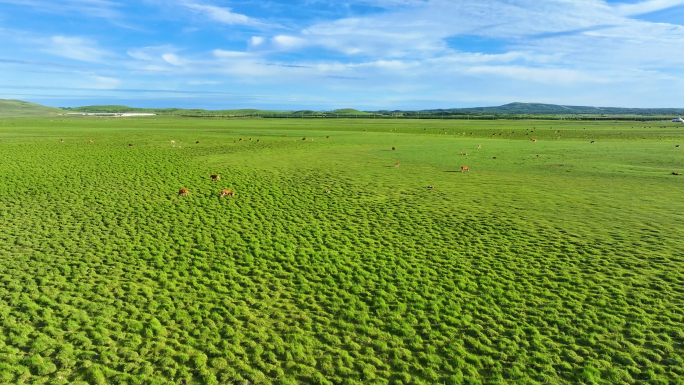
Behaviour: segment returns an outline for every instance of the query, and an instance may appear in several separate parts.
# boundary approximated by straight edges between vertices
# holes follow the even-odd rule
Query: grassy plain
[[[543,121],[337,120],[230,120],[65,118],[4,120],[0,129],[0,382],[43,384],[271,384],[577,384],[684,384],[684,226],[681,200],[684,184],[684,159],[684,127],[663,123],[664,129],[636,123],[547,122]],[[220,189],[234,189],[235,198],[219,198]],[[175,196],[181,187],[190,189],[189,197]],[[209,174],[221,174],[221,181],[210,181]]]

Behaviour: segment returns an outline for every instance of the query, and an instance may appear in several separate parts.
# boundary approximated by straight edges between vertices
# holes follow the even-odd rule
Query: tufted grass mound
[[[62,118],[58,120],[6,120],[0,127],[0,383],[73,384],[395,384],[675,384],[684,382],[684,228],[681,198],[684,175],[683,130],[670,124],[520,121],[328,120],[227,120]],[[222,189],[233,189],[235,197],[219,197]],[[188,197],[177,197],[180,188],[190,189]]]

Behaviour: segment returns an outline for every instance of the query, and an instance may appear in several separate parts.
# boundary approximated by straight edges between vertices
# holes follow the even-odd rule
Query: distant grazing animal
[[[677,148],[678,148],[681,146],[679,145],[674,146]]]
[[[302,141],[306,141],[306,137],[305,136],[302,140]]]
[[[363,131],[365,132],[368,131],[364,129]]]
[[[243,138],[240,138],[239,141],[243,141]]]
[[[221,193],[221,197],[226,196],[234,197],[234,192],[231,190],[222,190]]]
[[[260,143],[260,138],[258,141],[257,139],[257,143]]]
[[[480,145],[478,145],[478,149],[481,149],[483,147]]]
[[[175,141],[173,140],[170,142],[173,144],[175,144]]]
[[[493,157],[493,159],[498,159],[498,157]]]
[[[212,180],[216,180],[216,181],[220,180],[220,176],[218,175],[210,175],[210,177]]]
[[[331,190],[327,190],[324,192],[328,193],[332,193],[332,191]]]
[[[127,145],[130,147],[131,147],[134,145],[132,144]]]
[[[431,185],[427,187],[429,188],[427,189],[434,189],[435,187]]]
[[[188,189],[184,188],[185,189],[180,189],[178,195],[181,196],[185,196],[189,195],[189,193]]]
[[[234,140],[234,143],[238,142],[236,141],[238,140]]]
[[[535,142],[538,141],[534,138],[531,138],[530,140],[531,142]]]
[[[469,172],[469,168],[466,166],[462,166],[461,169],[462,172]]]
[[[400,163],[395,163],[395,167],[399,167],[400,165]]]
[[[396,148],[394,147],[392,147],[392,151],[396,151]]]
[[[64,142],[64,139],[61,139],[61,142]]]
[[[540,157],[539,153],[538,155],[537,153],[536,157]]]
[[[330,138],[329,134],[327,137],[326,135],[326,138]]]
[[[681,175],[679,173],[675,172],[673,172],[672,175]]]
[[[249,138],[250,141],[252,141],[252,138]]]
[[[595,143],[595,141],[591,141],[591,144]]]
[[[286,134],[286,137],[289,137],[289,134]]]
[[[88,143],[94,143],[94,141],[93,140],[89,140]]]
[[[196,144],[199,144],[200,142],[201,141],[196,141]]]

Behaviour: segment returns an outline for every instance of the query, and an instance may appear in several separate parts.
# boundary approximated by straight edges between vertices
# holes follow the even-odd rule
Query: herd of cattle
[[[221,197],[227,196],[232,197],[236,194],[231,190],[221,190]],[[189,196],[189,191],[187,188],[179,189],[178,196]],[[216,181],[220,180],[220,176],[216,174],[210,176],[211,179]],[[468,166],[461,166],[461,172],[470,172]],[[537,139],[531,137],[530,142],[537,142]],[[395,167],[399,167],[401,163],[395,163]],[[673,171],[672,175],[681,175],[678,173]],[[427,189],[434,189],[434,186],[430,185]],[[332,193],[332,190],[326,190],[325,193]],[[171,140],[171,142],[175,148],[175,141]],[[88,143],[94,143],[94,140],[89,140]],[[307,139],[305,136],[301,141],[306,141]],[[482,149],[482,145],[478,145],[478,149]],[[392,151],[396,151],[396,147],[392,147]],[[461,152],[461,155],[468,155],[467,153]],[[243,141],[243,138],[239,138],[239,141]],[[196,145],[200,143],[200,141],[196,141]],[[134,144],[128,144],[131,148]],[[675,147],[679,148],[681,145],[676,145]],[[289,138],[289,133],[285,135]],[[260,143],[260,139],[255,142]],[[592,145],[596,141],[591,141]],[[536,157],[541,157],[537,153]],[[252,138],[249,138],[249,141],[252,141]],[[64,139],[61,139],[61,142],[64,142]],[[330,138],[330,136],[326,136],[326,138]],[[497,157],[493,157],[493,159],[497,159]],[[180,144],[178,147],[181,148]],[[233,141],[237,142],[238,140]],[[311,140],[313,141],[313,137]]]

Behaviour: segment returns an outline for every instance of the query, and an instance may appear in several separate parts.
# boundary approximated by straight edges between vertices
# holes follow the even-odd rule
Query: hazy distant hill
[[[21,117],[44,116],[56,115],[63,112],[62,110],[56,108],[48,107],[33,103],[17,100],[0,99],[0,118],[15,117]]]
[[[427,113],[438,113],[442,112],[453,113],[494,114],[541,114],[545,115],[554,114],[565,115],[563,114],[616,115],[684,115],[684,108],[630,108],[608,107],[571,106],[535,103],[511,103],[502,106],[446,109],[426,110],[420,112]]]

